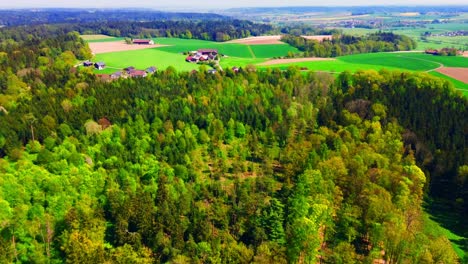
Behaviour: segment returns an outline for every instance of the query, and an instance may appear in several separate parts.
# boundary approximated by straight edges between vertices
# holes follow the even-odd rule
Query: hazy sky
[[[196,1],[190,0],[10,0],[0,0],[0,8],[11,7],[95,7],[100,8],[105,7],[109,8],[120,7],[177,8],[192,9],[190,8],[198,9],[205,6],[209,9],[231,7],[258,6],[321,6],[378,5],[466,5],[467,1],[463,0],[399,0],[395,1],[381,0],[352,0],[348,1],[336,0],[296,0],[292,1],[268,0],[200,0]]]

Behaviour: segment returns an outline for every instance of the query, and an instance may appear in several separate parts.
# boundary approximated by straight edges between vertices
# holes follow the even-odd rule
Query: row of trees
[[[401,51],[410,50],[416,48],[416,42],[407,36],[394,34],[390,32],[379,32],[377,33],[373,33],[366,36],[358,37],[344,34],[340,35],[334,34],[331,39],[325,39],[322,41],[307,39],[301,36],[291,35],[284,35],[281,40],[297,48],[303,52],[300,56],[311,57],[334,57],[353,54],[379,52]]]

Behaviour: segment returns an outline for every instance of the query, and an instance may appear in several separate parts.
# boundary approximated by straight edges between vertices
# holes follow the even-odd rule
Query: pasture
[[[165,69],[171,65],[180,71],[189,71],[198,69],[200,65],[185,62],[185,56],[181,54],[176,54],[168,52],[162,51],[161,48],[151,48],[149,49],[145,49],[125,51],[97,54],[94,60],[97,61],[102,61],[106,63],[107,67],[106,69],[115,69],[112,71],[117,71],[129,66],[133,66],[138,69],[144,69],[154,65],[159,69]],[[100,73],[103,71],[94,71]]]

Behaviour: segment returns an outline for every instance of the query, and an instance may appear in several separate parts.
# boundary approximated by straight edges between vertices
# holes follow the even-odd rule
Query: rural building
[[[233,67],[232,70],[233,72],[238,73],[239,72],[239,68],[237,67]]]
[[[217,70],[213,69],[209,69],[208,72],[208,73],[213,74],[217,73]]]
[[[133,44],[144,45],[153,45],[154,43],[154,41],[150,39],[134,39],[133,42]]]
[[[89,61],[84,61],[83,64],[84,67],[88,67],[93,66],[93,62]]]
[[[136,67],[130,66],[123,69],[127,74],[129,74],[137,69],[134,68]]]
[[[110,78],[111,76],[111,79],[117,79],[122,77],[123,73],[120,71],[118,71],[116,72],[112,74],[111,74]]]
[[[216,49],[200,49],[196,52],[199,54],[203,55],[207,55],[210,56],[208,55],[216,56],[218,54],[218,50]]]
[[[110,82],[111,78],[109,74],[96,74],[96,76],[99,80],[108,82],[109,80]]]
[[[146,69],[146,71],[147,73],[152,74],[150,73],[155,73],[157,70],[157,68],[153,66],[152,66]]]
[[[96,62],[94,65],[96,69],[101,70],[105,68],[105,63],[103,62]]]
[[[145,77],[147,76],[147,72],[142,70],[133,70],[133,71],[129,73],[130,77],[134,78],[139,77]]]
[[[189,52],[189,56],[186,57],[186,61],[189,62],[193,62],[197,63],[200,61],[207,61],[214,60],[218,54],[218,50],[214,49],[201,49],[195,52]]]

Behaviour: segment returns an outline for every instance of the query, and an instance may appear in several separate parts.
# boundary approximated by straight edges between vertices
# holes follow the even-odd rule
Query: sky
[[[197,9],[200,7],[206,6],[211,9],[216,8],[241,7],[250,7],[254,6],[258,7],[271,6],[347,6],[351,5],[355,6],[370,5],[404,5],[408,6],[421,5],[467,5],[467,0],[398,0],[394,1],[382,0],[353,0],[349,1],[337,0],[295,0],[293,1],[277,0],[194,0],[118,0],[29,0],[0,0],[0,8],[6,8],[15,7],[19,8],[30,7],[84,7],[105,8],[130,7],[163,8],[161,9],[170,8]]]

